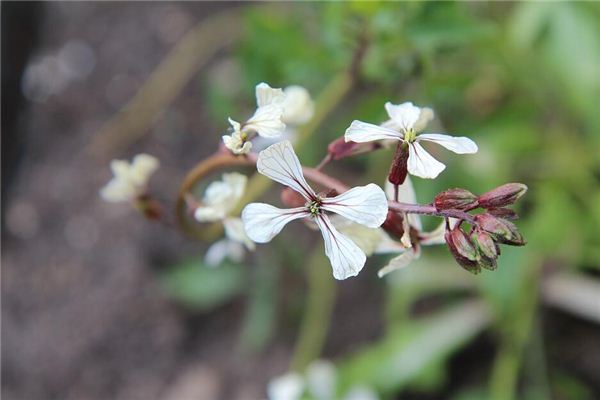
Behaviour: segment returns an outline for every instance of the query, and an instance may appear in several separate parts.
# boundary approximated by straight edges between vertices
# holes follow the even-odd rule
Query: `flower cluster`
[[[290,86],[280,90],[262,82],[256,86],[256,112],[242,124],[229,118],[231,131],[222,137],[224,146],[212,157],[200,163],[190,174],[182,188],[177,204],[185,204],[198,223],[220,224],[225,233],[225,238],[214,243],[206,253],[206,264],[217,265],[225,258],[240,262],[246,250],[255,250],[255,243],[268,243],[290,222],[298,220],[322,234],[325,251],[336,279],[345,279],[357,275],[365,265],[367,257],[376,254],[394,254],[389,261],[378,273],[380,277],[408,265],[420,256],[423,246],[446,244],[457,263],[470,272],[478,273],[483,269],[495,270],[500,252],[500,244],[519,246],[526,243],[512,220],[517,218],[516,213],[507,207],[515,203],[528,189],[524,184],[510,183],[478,196],[463,188],[450,189],[439,193],[429,204],[418,204],[410,176],[434,180],[446,167],[425,150],[423,143],[435,143],[457,154],[474,154],[479,148],[471,139],[439,133],[422,133],[434,117],[433,110],[407,102],[397,105],[387,102],[384,106],[389,118],[379,125],[353,120],[342,136],[328,145],[326,158],[315,168],[302,167],[293,145],[295,129],[311,119],[315,111],[313,102],[307,90],[299,86]],[[350,187],[323,172],[328,163],[348,157],[367,154],[392,145],[396,148],[383,189],[374,183]],[[123,161],[115,161],[110,165],[116,177],[101,191],[105,200],[148,204],[151,199],[147,192],[147,181],[158,166],[158,161],[147,155],[136,156],[131,165]],[[191,190],[197,181],[217,169],[241,166],[254,166],[259,173],[284,186],[281,197],[287,208],[279,208],[266,203],[252,202],[244,205],[245,192],[248,180],[246,176],[236,172],[224,173],[221,180],[209,183],[201,200],[195,200]],[[419,218],[420,214],[437,216],[444,220],[431,232],[424,231]],[[307,182],[311,181],[326,189],[319,193]]]

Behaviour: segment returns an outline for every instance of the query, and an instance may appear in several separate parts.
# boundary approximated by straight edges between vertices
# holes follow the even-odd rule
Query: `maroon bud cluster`
[[[437,210],[446,210],[451,209],[465,211],[471,210],[478,207],[478,203],[477,196],[467,190],[459,188],[451,189],[442,192],[437,195],[434,200],[434,205]]]
[[[447,190],[438,194],[435,198],[433,204],[436,209],[449,215],[458,215],[462,212],[465,217],[451,230],[448,225],[445,237],[447,245],[458,264],[470,272],[477,274],[484,268],[490,270],[495,270],[500,252],[499,244],[518,246],[526,245],[526,242],[516,226],[510,221],[518,218],[517,214],[506,206],[514,203],[528,190],[525,185],[517,183],[510,183],[496,188],[480,196],[475,195],[467,190],[459,188]],[[482,208],[486,211],[468,219],[464,213],[477,208]],[[471,229],[468,235],[460,225],[466,219],[471,225]]]

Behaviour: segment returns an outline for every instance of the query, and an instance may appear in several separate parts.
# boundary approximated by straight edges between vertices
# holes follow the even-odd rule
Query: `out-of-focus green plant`
[[[546,266],[552,263],[581,275],[600,267],[600,112],[600,8],[595,3],[394,3],[360,2],[348,3],[291,4],[284,7],[250,9],[244,12],[242,37],[234,57],[228,61],[230,77],[240,80],[240,87],[251,87],[266,78],[276,86],[298,83],[317,93],[335,76],[347,68],[358,48],[364,45],[364,58],[357,67],[354,88],[324,120],[318,134],[310,139],[320,146],[307,146],[301,157],[314,163],[324,156],[317,150],[341,135],[352,119],[384,120],[383,102],[409,100],[435,108],[437,129],[470,135],[479,143],[481,152],[467,160],[444,159],[450,166],[438,179],[425,185],[415,180],[416,192],[426,200],[452,184],[480,193],[506,181],[523,181],[531,190],[520,210],[522,231],[529,241],[528,248],[505,252],[495,272],[474,277],[446,265],[433,253],[380,285],[387,293],[387,330],[380,340],[339,359],[339,393],[358,381],[369,384],[383,394],[393,394],[414,386],[433,391],[445,382],[444,366],[447,359],[484,329],[490,329],[497,340],[497,354],[490,366],[489,381],[470,391],[462,391],[456,398],[486,398],[507,399],[517,397],[517,382],[521,379],[523,398],[535,398],[556,392],[570,396],[588,392],[576,379],[558,370],[547,373],[560,379],[539,378],[537,383],[528,381],[531,370],[547,371],[534,363],[522,363],[525,352],[533,351],[543,361],[543,346],[526,347],[543,336],[536,324]],[[188,304],[207,309],[240,292],[240,271],[232,267],[212,271],[188,265],[173,270],[166,278],[171,294]],[[263,267],[252,273],[273,279],[253,289],[243,340],[259,349],[271,335],[275,311],[267,305],[278,303],[277,274],[269,275]],[[220,79],[206,80],[208,103],[219,120],[253,103],[251,97],[220,90]],[[342,173],[359,173],[368,177],[381,176],[392,155],[384,151],[338,165]],[[441,298],[442,304],[434,316],[414,317],[411,312],[414,302],[431,293]],[[280,255],[292,263],[301,263],[303,254],[291,252]]]

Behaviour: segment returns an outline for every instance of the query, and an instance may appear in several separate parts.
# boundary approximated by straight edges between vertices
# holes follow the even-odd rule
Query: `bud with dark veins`
[[[526,185],[519,183],[509,183],[498,187],[478,197],[480,206],[483,208],[494,208],[503,207],[514,203],[525,194],[528,189]]]

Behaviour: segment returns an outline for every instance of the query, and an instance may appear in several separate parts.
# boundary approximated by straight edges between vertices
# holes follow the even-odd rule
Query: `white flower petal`
[[[416,176],[426,179],[431,179],[435,178],[445,169],[445,165],[438,161],[425,150],[418,142],[412,142],[409,147],[409,156],[407,165],[409,173]]]
[[[276,378],[270,381],[267,388],[268,400],[299,400],[304,390],[304,383],[301,375],[297,373],[290,373]]]
[[[225,147],[232,151],[232,153],[239,155],[240,154],[247,154],[252,147],[252,143],[248,141],[243,140],[241,134],[239,130],[232,132],[232,135],[223,135],[222,138]]]
[[[271,88],[267,83],[261,82],[256,86],[255,90],[257,105],[258,107],[262,107],[268,105],[282,102],[284,98],[284,94],[281,88]]]
[[[204,258],[204,263],[210,267],[217,267],[227,258],[234,262],[239,263],[242,261],[245,252],[243,244],[237,242],[226,238],[218,241],[211,245],[207,251]]]
[[[433,142],[438,144],[452,151],[457,154],[472,154],[478,152],[478,147],[475,142],[470,139],[466,137],[455,137],[448,135],[442,134],[428,133],[426,134],[422,134],[417,136],[417,141],[421,141],[421,140]]]
[[[400,202],[412,204],[418,204],[415,191],[413,186],[412,181],[408,175],[406,178],[403,184],[399,186],[398,191],[398,201]],[[420,218],[417,214],[407,214],[408,218],[409,224],[418,230],[422,230],[422,224]],[[388,199],[392,200],[394,196],[394,185],[386,180],[385,187],[386,195]]]
[[[330,198],[324,198],[322,201],[322,209],[331,212],[338,214],[350,220],[371,228],[376,228],[382,225],[387,216],[388,210],[388,205],[386,196],[383,189],[372,183],[365,186],[355,187],[337,196]]]
[[[353,222],[338,215],[331,215],[330,219],[334,226],[340,232],[345,235],[361,248],[362,251],[368,256],[372,255],[389,236],[380,228],[369,228],[363,225]]]
[[[240,123],[230,118],[228,118],[228,121],[232,127],[235,133],[236,132],[240,132],[241,128],[241,127]]]
[[[422,107],[420,110],[420,114],[418,119],[415,123],[414,126],[414,131],[419,132],[423,131],[430,121],[431,122],[434,118],[434,113],[433,109],[426,107]]]
[[[394,122],[401,130],[406,130],[413,129],[415,124],[418,120],[421,113],[421,109],[410,102],[406,102],[399,105],[395,105],[389,102],[385,103],[385,108],[389,116]]]
[[[134,188],[124,180],[116,178],[113,178],[100,191],[100,195],[105,201],[112,202],[123,202],[132,200],[136,194]]]
[[[247,182],[247,178],[245,175],[235,172],[223,174],[222,179],[231,189],[231,194],[230,201],[235,204],[240,200],[244,193],[246,186]]]
[[[416,258],[416,253],[412,250],[405,252],[394,258],[384,267],[378,271],[378,277],[382,277],[389,273],[399,269],[405,268],[407,266]]]
[[[220,220],[226,216],[224,208],[208,206],[208,207],[201,206],[196,208],[194,212],[194,218],[199,222],[212,222]]]
[[[289,86],[284,89],[284,94],[285,96],[283,100],[284,114],[282,119],[284,123],[294,125],[300,125],[309,121],[314,114],[314,104],[308,91],[304,87],[296,85]]]
[[[135,156],[132,162],[130,170],[130,179],[137,185],[141,187],[145,187],[151,175],[158,169],[160,164],[157,158],[147,154],[140,154]]]
[[[294,220],[306,217],[310,214],[305,207],[301,207],[289,209],[282,209],[263,203],[251,203],[246,206],[242,212],[242,218],[247,236],[253,241],[259,243],[264,243],[268,242],[283,229],[286,224]]]
[[[254,241],[253,243],[247,235],[245,230],[243,221],[239,218],[225,218],[223,221],[224,228],[226,236],[233,241],[244,244],[248,250],[255,250],[256,247]]]
[[[273,138],[281,135],[284,131],[286,126],[281,120],[284,110],[282,106],[278,104],[269,104],[258,108],[255,113],[246,123],[244,127],[257,132],[260,136]]]
[[[331,263],[333,271],[333,275],[335,279],[342,280],[357,275],[365,265],[366,257],[364,253],[357,245],[344,235],[337,231],[327,216],[321,213],[315,220],[321,231],[324,239],[325,247],[325,252]]]
[[[403,137],[401,133],[395,130],[390,129],[372,124],[364,122],[358,120],[354,120],[345,132],[345,141],[347,142],[352,141],[358,143],[370,142],[372,141],[389,139],[398,140],[402,140]]]
[[[259,153],[257,164],[257,171],[273,180],[289,187],[295,190],[301,194],[308,200],[314,198],[316,195],[313,189],[309,186],[304,177],[302,172],[302,168],[298,158],[295,153],[290,141],[283,141],[272,145]]]

